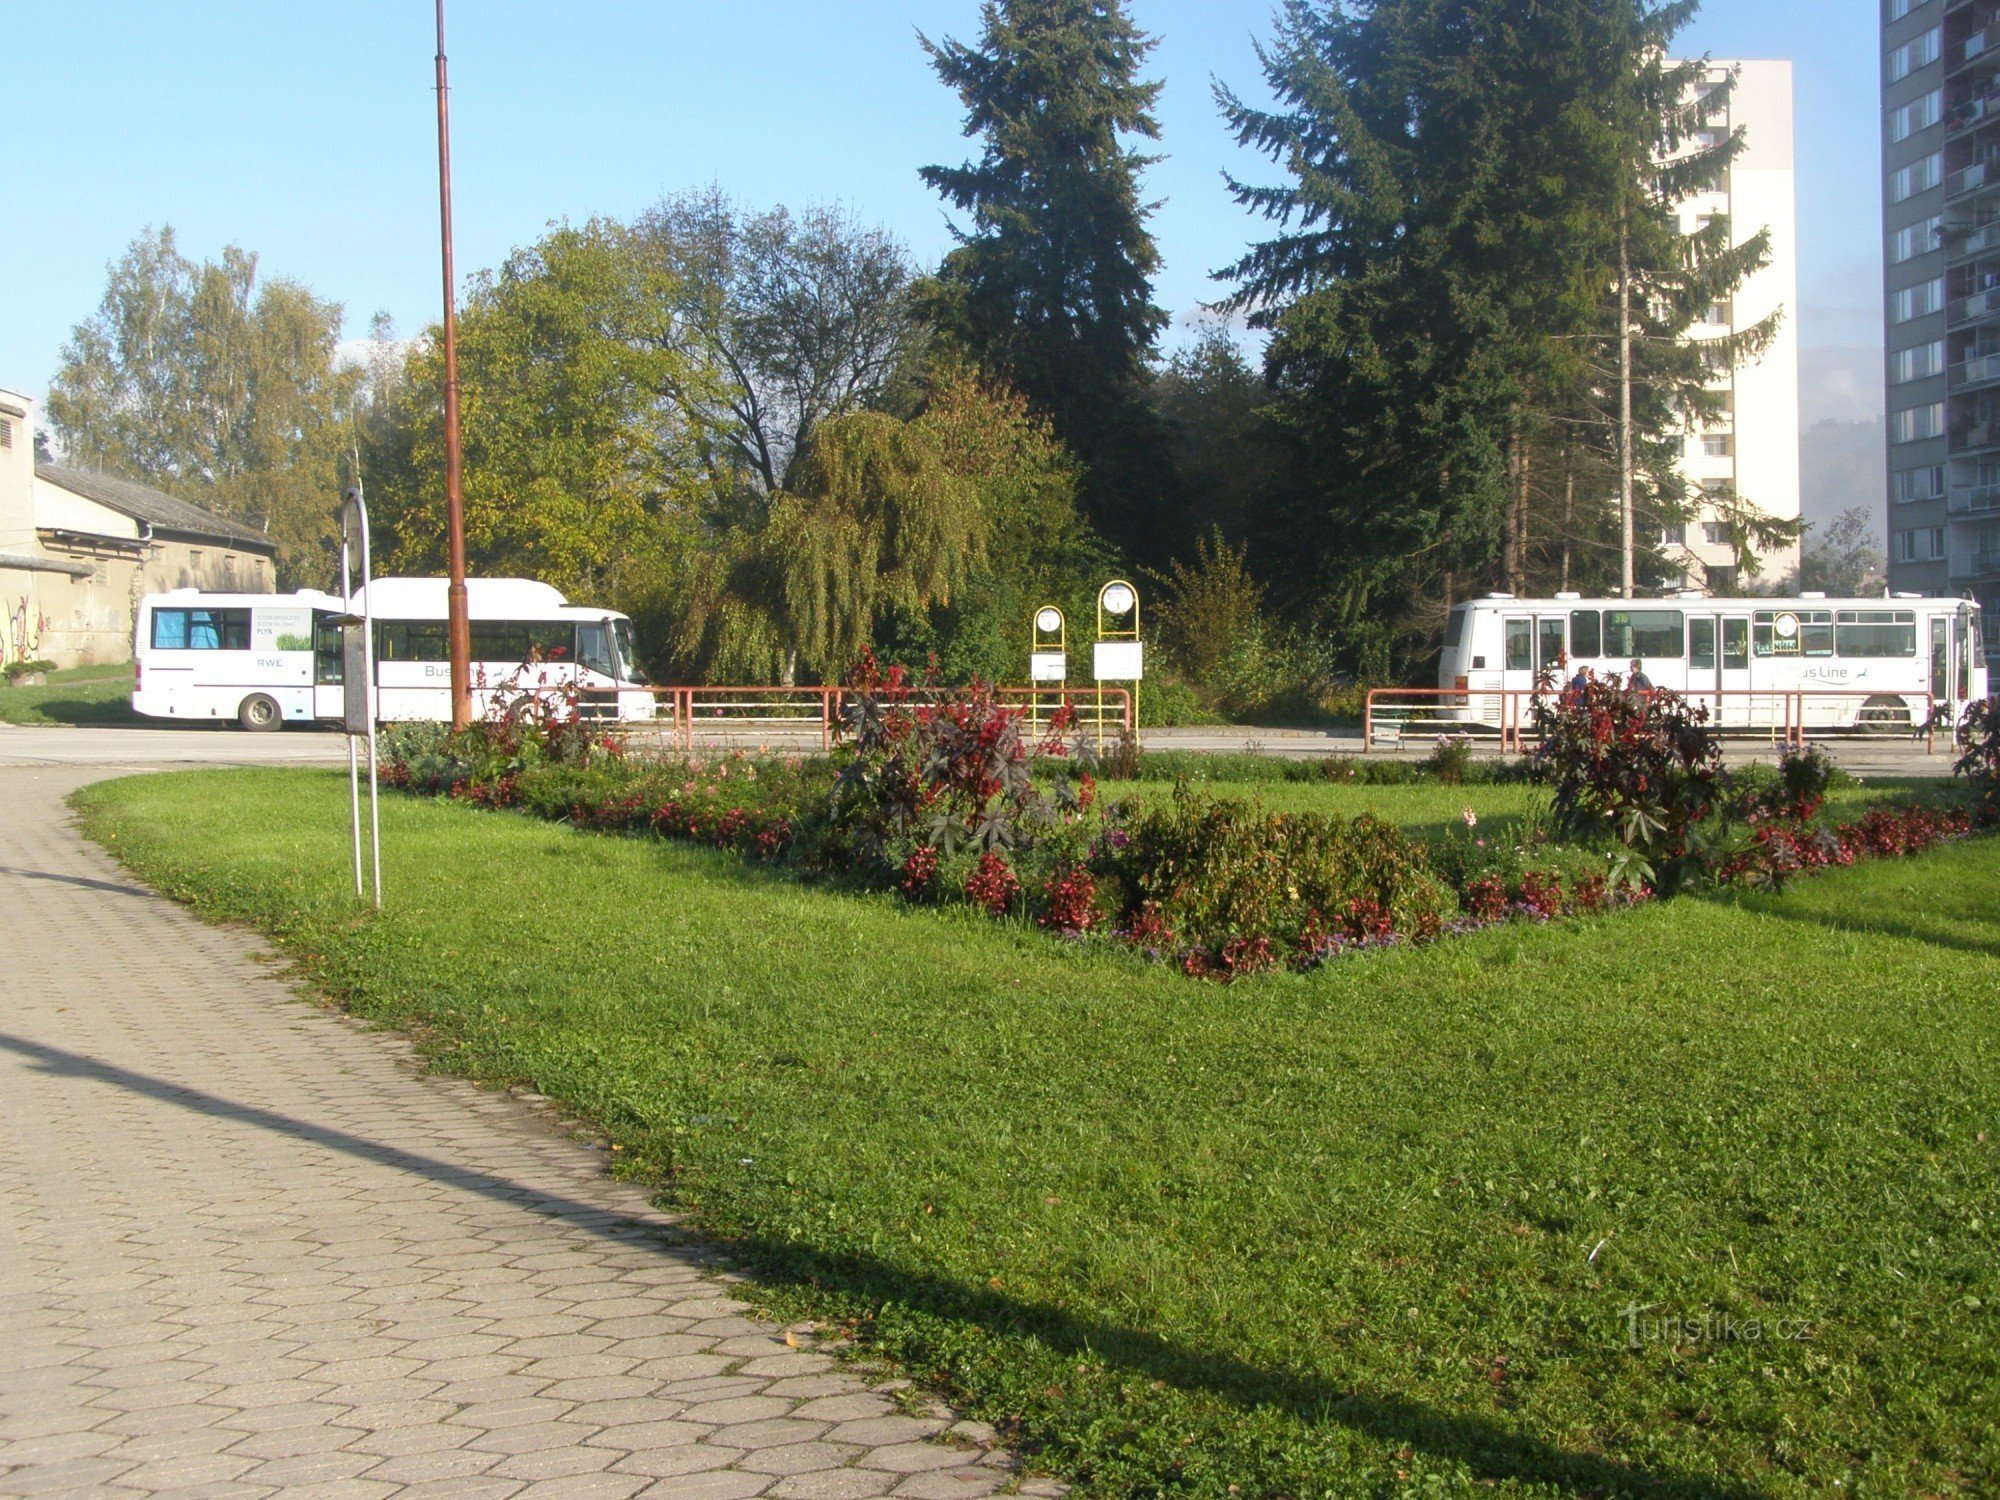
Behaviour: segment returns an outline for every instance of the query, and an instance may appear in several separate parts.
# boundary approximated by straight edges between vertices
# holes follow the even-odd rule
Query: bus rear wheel
[[[279,705],[271,696],[262,693],[249,695],[240,704],[237,717],[242,728],[254,732],[276,731],[282,727],[282,713]]]
[[[1881,735],[1910,733],[1914,727],[1909,707],[1902,698],[1892,695],[1876,695],[1867,699],[1857,712],[1856,727],[1864,732]]]

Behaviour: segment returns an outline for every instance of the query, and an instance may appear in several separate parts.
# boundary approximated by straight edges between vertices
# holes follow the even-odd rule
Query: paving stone
[[[870,1500],[887,1495],[897,1480],[894,1476],[878,1471],[839,1469],[781,1478],[766,1493],[774,1500]]]
[[[201,1500],[625,1500],[640,1494],[672,1500],[868,1500],[889,1494],[982,1496],[1013,1477],[989,1455],[923,1442],[953,1420],[904,1416],[823,1350],[798,1347],[752,1311],[709,1247],[688,1243],[638,1187],[608,1179],[598,1150],[509,1095],[422,1073],[410,1044],[299,1000],[264,947],[132,890],[132,878],[74,833],[61,799],[97,767],[0,766],[0,900],[17,930],[90,933],[92,942],[10,948],[0,966],[0,1085],[11,1127],[0,1135],[0,1489],[6,1496],[111,1494]]]

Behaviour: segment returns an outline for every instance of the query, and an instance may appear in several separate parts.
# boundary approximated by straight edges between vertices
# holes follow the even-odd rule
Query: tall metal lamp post
[[[447,78],[443,0],[436,0],[436,78],[442,247],[444,392],[449,579],[448,594],[448,641],[452,723],[455,730],[465,729],[471,722],[469,611],[466,579],[457,362]]]

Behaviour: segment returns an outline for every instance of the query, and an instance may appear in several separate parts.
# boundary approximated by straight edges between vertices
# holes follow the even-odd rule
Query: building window
[[[1904,443],[1941,436],[1944,430],[1944,402],[1935,402],[1895,411],[1890,418],[1891,442]]]
[[[0,419],[0,449],[11,449],[13,445],[13,423],[7,419]]]
[[[198,574],[204,564],[204,552],[199,549],[189,549],[189,565],[191,572]]]
[[[1902,202],[1915,194],[1937,187],[1942,180],[1941,153],[1933,152],[1893,172],[1889,178],[1891,202]]]
[[[1712,326],[1728,327],[1730,323],[1729,303],[1722,301],[1717,301],[1710,304],[1704,316],[1705,322]]]
[[[1917,256],[1933,252],[1939,247],[1939,238],[1942,228],[1942,216],[1932,216],[1894,231],[1889,237],[1889,259],[1892,264],[1899,264]]]
[[[1708,433],[1701,436],[1702,456],[1715,458],[1730,457],[1733,453],[1733,435],[1728,433]]]
[[[1934,340],[1927,343],[1896,351],[1891,358],[1891,381],[1900,384],[1937,375],[1943,372],[1945,365],[1945,345],[1943,340]]]
[[[1908,563],[1934,561],[1944,557],[1944,527],[1938,526],[1895,531],[1892,536],[1892,560],[1899,563]]]
[[[1724,522],[1711,521],[1702,523],[1703,537],[1706,544],[1713,546],[1730,545],[1732,540],[1728,523]]]
[[[1898,324],[1938,312],[1943,304],[1943,279],[1939,277],[1896,291],[1890,299],[1890,322]]]
[[[1896,471],[1891,475],[1891,496],[1896,503],[1905,503],[1939,499],[1944,493],[1944,469],[1940,464]]]
[[[1941,55],[1941,27],[1934,26],[1909,42],[1893,50],[1888,56],[1888,76],[1890,82],[1898,81],[1918,69],[1936,62]]]
[[[1927,1],[1925,0],[1887,0],[1887,10],[1886,19],[1891,22],[1899,20]]]
[[[1891,112],[1888,117],[1888,133],[1891,143],[1899,143],[1915,133],[1938,124],[1942,117],[1942,89],[1935,89],[1921,97]]]

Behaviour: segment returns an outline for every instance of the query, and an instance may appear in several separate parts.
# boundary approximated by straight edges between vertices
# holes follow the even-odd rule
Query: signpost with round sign
[[[1136,588],[1124,579],[1113,579],[1100,588],[1097,600],[1097,636],[1093,652],[1093,677],[1100,689],[1098,712],[1100,742],[1102,737],[1103,708],[1101,690],[1104,683],[1130,683],[1134,729],[1138,722],[1139,685],[1143,677],[1143,643],[1140,637],[1140,606]]]
[[[1062,610],[1054,605],[1045,604],[1034,611],[1031,621],[1030,692],[1029,696],[1031,729],[1039,734],[1040,693],[1032,690],[1050,686],[1056,689],[1056,704],[1060,706],[1067,675],[1066,638],[1066,619]]]

